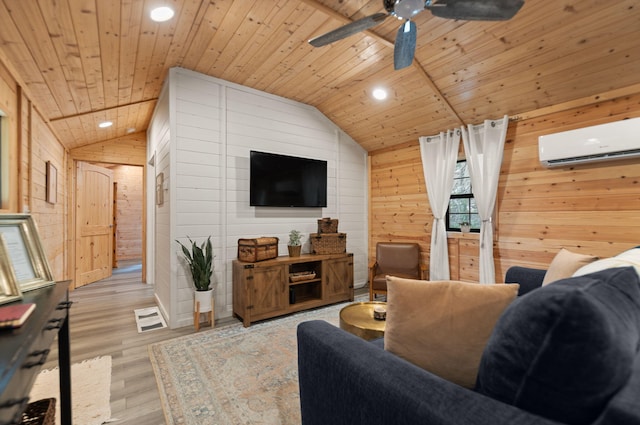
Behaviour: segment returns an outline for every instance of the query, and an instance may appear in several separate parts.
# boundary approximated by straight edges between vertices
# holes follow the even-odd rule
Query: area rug
[[[165,328],[168,327],[163,317],[157,306],[145,308],[134,310],[138,333],[142,333],[148,331]]]
[[[103,356],[71,365],[72,386],[71,390],[72,412],[72,420],[74,424],[91,425],[98,425],[109,422],[111,418],[110,400],[111,374],[112,360],[110,356]],[[57,368],[41,371],[38,375],[30,393],[30,400],[38,400],[52,397],[56,398],[56,424],[60,424],[59,372]]]
[[[309,320],[324,320],[339,326],[339,310],[348,303],[344,303],[258,323],[245,328],[239,323],[150,345],[150,358],[155,372],[167,425],[259,424],[272,425],[297,424],[301,422],[298,387],[296,326],[301,322]]]

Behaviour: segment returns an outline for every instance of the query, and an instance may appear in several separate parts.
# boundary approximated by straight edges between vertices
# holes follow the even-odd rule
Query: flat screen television
[[[255,151],[250,151],[250,206],[273,207],[327,207],[327,161]]]

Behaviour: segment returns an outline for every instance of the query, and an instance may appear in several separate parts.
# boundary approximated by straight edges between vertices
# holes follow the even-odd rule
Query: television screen
[[[250,206],[293,207],[327,207],[327,161],[261,152],[250,151]]]

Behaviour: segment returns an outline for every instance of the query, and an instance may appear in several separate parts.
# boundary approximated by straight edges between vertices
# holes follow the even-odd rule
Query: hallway
[[[119,419],[113,424],[140,425],[159,425],[165,423],[157,388],[156,381],[148,355],[147,346],[155,342],[173,338],[195,332],[194,328],[189,326],[174,330],[166,328],[138,335],[133,309],[155,306],[153,286],[141,283],[141,267],[139,262],[128,262],[113,270],[113,277],[87,285],[70,292],[70,299],[73,303],[70,314],[71,351],[72,363],[107,355],[112,357],[111,409],[113,419]],[[47,369],[57,367],[57,344],[54,343],[47,362],[43,368]]]

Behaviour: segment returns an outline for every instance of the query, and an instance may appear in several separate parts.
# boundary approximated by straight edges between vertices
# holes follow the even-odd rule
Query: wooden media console
[[[245,327],[256,321],[339,302],[354,300],[353,253],[341,253],[339,254],[304,254],[298,257],[281,256],[274,259],[256,262],[233,261],[233,314],[241,318]]]

